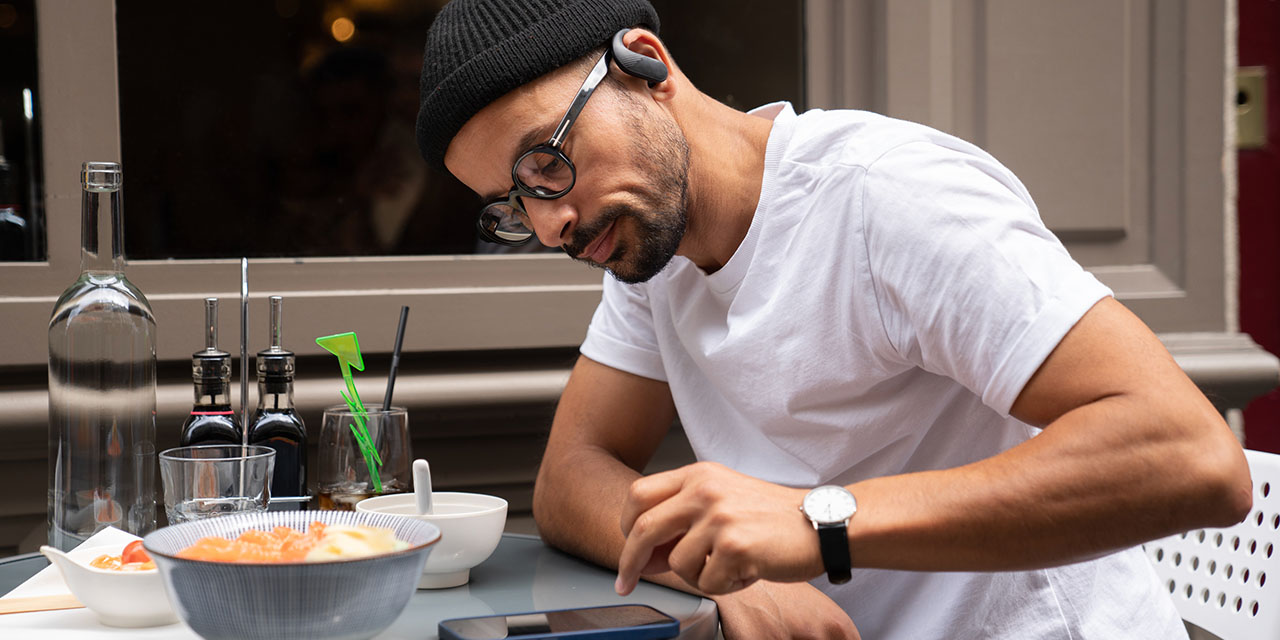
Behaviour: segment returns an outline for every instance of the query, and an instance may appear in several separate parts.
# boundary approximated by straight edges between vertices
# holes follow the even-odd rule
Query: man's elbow
[[[1250,471],[1242,449],[1233,442],[1218,445],[1212,450],[1201,450],[1195,463],[1198,471],[1194,476],[1200,479],[1197,483],[1201,489],[1197,501],[1204,523],[1200,526],[1225,527],[1234,525],[1245,519],[1252,509],[1253,489]]]
[[[566,502],[565,496],[570,494],[562,484],[565,480],[561,475],[548,471],[547,463],[544,459],[543,465],[535,479],[531,505],[532,515],[540,537],[548,544],[554,547],[565,549],[572,544],[571,532],[564,524],[573,520],[573,514],[568,512],[572,505]]]
[[[556,536],[556,531],[553,525],[555,519],[551,514],[556,510],[552,499],[556,492],[549,486],[554,482],[544,472],[540,471],[535,480],[531,505],[532,509],[532,514],[540,536],[550,544]]]

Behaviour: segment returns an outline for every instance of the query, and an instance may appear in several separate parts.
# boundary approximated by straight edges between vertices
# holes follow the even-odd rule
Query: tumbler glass
[[[164,450],[159,456],[166,512],[170,524],[243,512],[266,511],[269,501],[269,484],[274,465],[275,451],[269,447],[252,445],[200,445]]]
[[[337,405],[324,409],[318,445],[318,507],[323,510],[342,510],[353,511],[360,500],[379,494],[372,482],[368,466],[351,431],[351,425],[356,423],[355,416],[347,405]],[[383,494],[403,493],[411,490],[411,449],[408,416],[406,408],[394,406],[385,411],[380,405],[368,405],[366,423],[370,439],[382,460],[379,471]]]

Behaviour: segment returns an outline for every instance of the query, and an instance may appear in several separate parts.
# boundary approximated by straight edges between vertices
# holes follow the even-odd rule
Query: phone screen
[[[641,605],[621,605],[510,615],[502,615],[441,621],[440,625],[462,638],[473,640],[485,640],[507,638],[518,638],[525,635],[602,630],[617,628],[654,627],[673,624],[674,619],[650,607]]]

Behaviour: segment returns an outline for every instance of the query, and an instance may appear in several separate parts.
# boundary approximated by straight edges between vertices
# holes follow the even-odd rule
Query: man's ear
[[[616,33],[612,42],[614,61],[629,75],[646,80],[650,89],[659,97],[668,99],[674,94],[675,86],[671,72],[674,64],[666,47],[655,34],[645,29],[635,28],[622,30]]]
[[[651,87],[667,79],[668,71],[666,66],[660,59],[629,49],[623,38],[631,30],[620,30],[614,36],[611,44],[614,60],[622,70],[630,75],[649,81]]]

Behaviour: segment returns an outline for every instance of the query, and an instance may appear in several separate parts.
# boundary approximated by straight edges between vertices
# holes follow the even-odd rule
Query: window
[[[127,254],[134,259],[468,254],[490,248],[478,242],[473,225],[478,198],[452,176],[432,170],[418,155],[414,133],[424,35],[440,3],[415,0],[333,0],[325,2],[235,0],[209,5],[118,0],[116,13],[122,157],[126,175]],[[705,91],[741,109],[782,98],[801,103],[803,88],[801,0],[787,2],[714,0],[695,3],[655,0],[663,25],[662,32],[682,69]]]
[[[42,162],[39,140],[39,122],[35,116],[38,111],[38,87],[35,8],[32,0],[14,0],[0,3],[0,60],[5,61],[0,66],[0,262],[39,262],[45,259],[44,215],[41,199],[43,189],[41,171]]]
[[[230,0],[186,12],[186,3],[35,1],[37,35],[48,44],[39,50],[40,88],[46,99],[37,101],[36,119],[42,121],[41,153],[48,234],[48,262],[4,265],[0,309],[9,325],[23,330],[6,344],[4,365],[39,369],[47,359],[43,329],[56,296],[78,276],[80,227],[78,171],[85,160],[122,160],[125,174],[123,191],[128,275],[150,298],[159,324],[158,358],[180,363],[198,348],[203,296],[238,297],[240,256],[250,257],[250,344],[265,344],[266,296],[284,295],[294,348],[302,357],[321,353],[304,338],[356,330],[367,354],[389,351],[400,306],[411,305],[414,319],[404,341],[405,352],[569,348],[578,345],[599,297],[601,274],[556,252],[530,255],[474,255],[474,241],[409,249],[311,249],[305,246],[252,252],[251,234],[288,233],[290,228],[265,219],[283,214],[280,195],[257,196],[262,164],[259,146],[272,132],[254,111],[287,107],[274,102],[284,91],[265,75],[289,66],[299,75],[311,49],[364,46],[360,33],[396,33],[420,51],[430,13],[443,3],[400,0],[329,0],[325,2]],[[738,107],[789,98],[801,106],[804,94],[803,15],[801,0],[685,3],[654,1],[664,21],[662,33],[687,75],[717,98]],[[475,196],[462,193],[467,208],[461,213],[442,203],[429,211],[439,217],[462,216],[468,229],[473,223]],[[339,10],[353,21],[356,35],[341,45],[328,34]],[[221,330],[224,337],[238,334],[235,314],[225,313]],[[182,129],[193,122],[226,126],[217,134]],[[225,52],[236,48],[256,47],[257,58]],[[173,58],[183,64],[158,68],[155,58]],[[173,142],[190,135],[211,148]],[[289,20],[314,20],[315,24],[283,29]],[[409,72],[409,86],[416,87],[418,71]],[[218,207],[204,207],[201,196],[208,196]],[[183,227],[196,220],[198,233]]]

